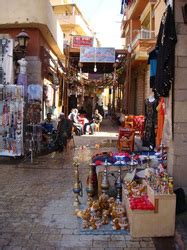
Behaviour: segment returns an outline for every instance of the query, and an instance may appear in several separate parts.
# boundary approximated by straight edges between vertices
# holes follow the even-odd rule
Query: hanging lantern
[[[22,50],[25,50],[26,49],[28,45],[28,41],[30,38],[28,34],[26,33],[24,29],[22,29],[22,31],[16,36],[19,46]]]

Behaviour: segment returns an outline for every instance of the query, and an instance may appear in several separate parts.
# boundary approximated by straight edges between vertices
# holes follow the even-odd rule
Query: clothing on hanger
[[[148,97],[148,99],[145,102],[145,123],[143,139],[143,146],[148,147],[152,150],[154,150],[155,146],[155,129],[157,125],[157,109],[156,111],[157,103],[157,99],[153,100],[155,101],[150,102]]]
[[[157,62],[156,72],[155,83],[155,90],[158,96],[162,96],[165,97],[169,96],[169,92],[174,80],[174,67],[175,49],[175,45],[177,41],[177,39],[175,27],[175,22],[173,13],[172,9],[170,5],[169,4],[162,18],[156,45],[156,50],[158,51]]]
[[[39,84],[30,84],[28,87],[27,92],[28,96],[28,100],[34,100],[41,101],[42,97],[42,91],[43,93],[42,86]]]
[[[149,53],[148,63],[150,66],[150,88],[154,89],[155,87],[155,81],[156,73],[157,63],[157,59],[158,51],[155,49]]]

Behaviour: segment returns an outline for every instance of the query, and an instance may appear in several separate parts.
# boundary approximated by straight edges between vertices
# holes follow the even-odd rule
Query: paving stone
[[[124,235],[125,240],[128,241],[132,240],[132,239],[131,235]]]
[[[93,247],[101,247],[105,248],[109,246],[108,245],[109,241],[99,240],[93,240]]]
[[[139,248],[140,246],[140,245],[139,241],[127,241],[126,243],[127,247],[135,247]]]
[[[80,235],[79,238],[81,240],[86,241],[89,240],[87,241],[92,241],[94,237],[92,236],[94,235]]]
[[[108,242],[108,247],[113,248],[114,248],[117,247],[115,248],[119,247],[123,248],[127,246],[125,241],[124,240],[122,241],[112,241]]]
[[[148,237],[144,237],[140,239],[142,240],[140,241],[149,241],[153,242],[152,238]]]
[[[4,250],[22,250],[24,248],[15,246],[14,247],[8,246],[6,247],[1,248]]]
[[[45,246],[45,247],[40,246],[35,248],[37,249],[35,250],[56,250],[56,249],[55,245],[54,247],[50,246],[52,247],[48,246],[49,247]],[[23,249],[22,248],[22,250],[23,250]]]
[[[123,250],[140,250],[142,248],[130,247],[126,247],[128,248],[123,248]],[[146,248],[145,250],[147,250]]]
[[[156,250],[156,247],[142,247],[140,248],[138,249],[140,250]],[[164,248],[163,250],[165,250]],[[168,250],[169,250],[169,249],[168,248]]]
[[[102,247],[92,247],[88,250],[104,250],[104,248]]]
[[[77,241],[72,241],[62,240],[61,243],[61,247],[88,247],[88,248],[92,246],[92,242],[90,241],[79,241],[81,240]]]
[[[155,247],[154,243],[152,242],[140,241],[140,246],[145,248],[146,246],[146,248],[149,247]]]
[[[125,248],[121,247],[115,246],[117,247],[112,247],[104,248],[104,250],[115,250],[113,249],[119,250],[123,250]]]
[[[8,245],[10,241],[10,239],[0,239],[0,246],[1,248]]]
[[[105,241],[110,241],[111,237],[111,235],[93,235],[93,240],[98,241],[96,240]]]
[[[111,235],[111,240],[114,241],[119,240],[120,241],[125,240],[125,235]]]

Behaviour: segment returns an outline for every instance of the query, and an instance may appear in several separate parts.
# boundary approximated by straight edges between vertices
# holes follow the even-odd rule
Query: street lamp
[[[18,44],[19,47],[23,54],[23,58],[25,55],[26,49],[28,45],[28,42],[30,38],[28,34],[26,33],[24,29],[22,29],[22,31],[16,36]]]

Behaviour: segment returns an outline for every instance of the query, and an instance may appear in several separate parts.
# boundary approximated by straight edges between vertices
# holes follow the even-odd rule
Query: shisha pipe
[[[109,188],[108,173],[108,172],[107,168],[108,164],[107,160],[105,160],[105,165],[104,163],[105,166],[104,173],[103,173],[101,185],[102,193],[107,193],[107,192]]]
[[[73,164],[74,170],[75,180],[73,188],[73,191],[75,195],[75,199],[73,205],[74,206],[76,207],[80,205],[81,204],[79,200],[79,196],[82,197],[83,195],[82,187],[82,183],[79,178],[79,171],[78,166],[79,168],[79,164],[76,160]]]
[[[130,172],[134,171],[133,170],[133,167],[138,165],[137,161],[135,160],[134,159],[134,152],[131,156],[131,160],[130,163],[127,164],[130,166]]]
[[[122,198],[122,185],[121,170],[121,166],[119,166],[118,172],[118,176],[116,181],[115,184],[117,192],[116,202],[117,200],[117,202],[121,202]]]

